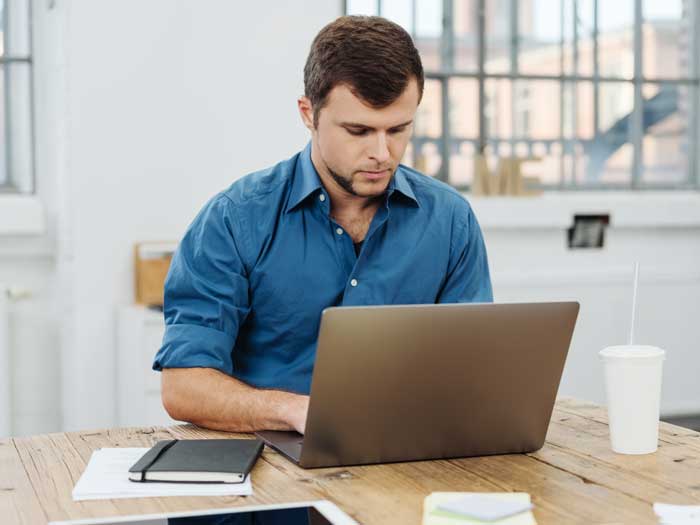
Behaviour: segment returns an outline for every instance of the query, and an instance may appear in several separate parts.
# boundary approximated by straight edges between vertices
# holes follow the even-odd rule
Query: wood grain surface
[[[534,513],[539,525],[580,524],[652,524],[657,522],[652,510],[652,503],[700,504],[700,433],[664,423],[660,427],[659,451],[655,454],[640,456],[617,455],[610,450],[605,410],[598,406],[570,399],[561,399],[557,402],[544,447],[535,453],[354,467],[303,470],[267,447],[252,472],[254,495],[247,497],[179,497],[122,499],[74,502],[70,494],[94,450],[103,447],[147,447],[161,439],[242,437],[236,434],[204,430],[190,425],[178,425],[170,427],[131,428],[49,434],[0,441],[0,523],[33,525],[58,520],[198,509],[322,499],[331,500],[361,524],[420,524],[423,499],[433,491],[513,491],[530,493],[535,506]]]

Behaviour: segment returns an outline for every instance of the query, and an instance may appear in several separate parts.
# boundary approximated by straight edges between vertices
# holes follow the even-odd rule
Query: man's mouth
[[[387,168],[386,170],[376,171],[360,171],[359,173],[366,178],[370,180],[379,180],[387,176],[391,172]]]

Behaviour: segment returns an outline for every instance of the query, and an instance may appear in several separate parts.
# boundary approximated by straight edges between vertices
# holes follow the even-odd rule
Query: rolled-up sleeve
[[[246,244],[234,205],[226,195],[220,194],[205,206],[188,229],[173,258],[165,284],[164,311],[166,327],[162,345],[155,357],[152,369],[196,367],[214,368],[231,375],[233,368],[232,354],[239,330],[249,311],[248,281],[241,251]]]
[[[446,280],[438,297],[437,303],[493,302],[493,295],[487,253],[481,230],[475,215],[467,204],[465,209],[460,206],[454,214],[450,261]]]

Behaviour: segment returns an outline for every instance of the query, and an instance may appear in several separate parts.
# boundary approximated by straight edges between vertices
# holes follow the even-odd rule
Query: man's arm
[[[188,422],[210,429],[239,432],[248,432],[262,430],[294,430],[304,433],[309,400],[308,396],[276,390],[256,389],[218,370],[210,368],[165,368],[162,372],[162,402],[169,415],[174,419]]]
[[[239,331],[250,310],[248,273],[243,254],[251,252],[241,218],[237,216],[235,206],[225,195],[218,195],[205,206],[189,228],[173,257],[165,284],[164,309],[166,328],[162,345],[155,356],[153,368],[162,371],[162,401],[167,411],[173,418],[213,429],[232,431],[249,431],[267,429],[304,430],[309,397],[286,392],[254,388],[232,377],[233,355]]]
[[[449,266],[445,282],[437,298],[436,303],[489,302],[493,302],[493,295],[486,249],[481,230],[473,211],[466,205],[458,207],[453,213],[453,236],[451,242],[451,249]]]

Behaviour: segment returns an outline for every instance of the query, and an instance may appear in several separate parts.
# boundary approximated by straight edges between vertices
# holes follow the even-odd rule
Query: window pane
[[[442,120],[441,81],[433,79],[426,79],[424,89],[423,97],[417,109],[414,128],[414,135],[417,137],[430,138],[440,138],[442,131]]]
[[[442,19],[443,15],[442,6],[442,2],[437,2],[433,0],[416,0],[416,34],[420,37],[426,37],[439,38],[442,33]]]
[[[559,136],[560,120],[560,85],[558,81],[518,80],[515,84],[515,117],[514,121],[515,136],[537,139],[554,139]]]
[[[477,152],[477,139],[466,141],[454,141],[451,148],[449,184],[459,187],[470,186],[473,180],[474,162],[474,158]]]
[[[511,147],[510,155],[524,159],[532,159],[532,161],[522,165],[523,174],[527,176],[537,176],[544,184],[554,185],[559,183],[561,172],[560,124],[560,84],[556,81],[537,81],[519,80],[514,82],[514,111],[513,120],[514,140]]]
[[[562,60],[564,73],[570,75],[592,76],[593,72],[594,53],[593,38],[594,14],[594,0],[564,0],[563,5],[563,27],[564,43]]]
[[[634,1],[605,2],[598,0],[599,18],[599,36],[598,40],[599,52],[599,65],[600,77],[632,78],[634,73]]]
[[[578,180],[596,185],[607,182],[630,184],[633,159],[633,150],[631,142],[631,129],[632,115],[634,104],[634,88],[632,82],[605,82],[598,85],[598,130],[594,133],[585,133],[584,150],[587,159],[584,172]],[[580,112],[585,113],[590,106],[588,102],[584,102]]]
[[[599,84],[599,128],[604,132],[616,126],[627,125],[627,121],[631,116],[634,105],[634,88],[632,83],[624,82],[607,82]]]
[[[486,0],[485,5],[485,37],[486,41],[485,58],[485,70],[490,73],[505,73],[511,70],[510,50],[511,48],[511,37],[510,20],[511,16],[509,0]]]
[[[414,42],[420,54],[424,71],[435,71],[440,69],[441,65],[441,59],[440,38],[428,37],[414,37]]]
[[[564,83],[562,96],[564,115],[562,126],[562,130],[564,138],[562,163],[563,183],[567,185],[581,186],[591,182],[596,183],[590,175],[592,158],[596,148],[594,110],[595,105],[594,84],[588,81]]]
[[[454,0],[454,68],[463,71],[473,71],[477,69],[478,65],[478,16],[477,12],[478,4],[477,0]]]
[[[478,122],[478,84],[475,79],[455,78],[449,79],[448,89],[450,106],[449,108],[450,128],[451,136],[457,138],[463,138],[476,139],[479,133]]]
[[[429,71],[440,69],[442,63],[441,58],[442,13],[442,2],[437,2],[433,0],[416,0],[415,13],[415,32],[414,39],[416,46],[420,53],[424,69]]]
[[[347,6],[346,10],[348,15],[377,15],[377,0],[347,0]]]
[[[450,133],[453,138],[450,145],[450,156],[449,183],[458,186],[466,186],[471,184],[473,177],[473,167],[479,131],[478,116],[478,82],[474,79],[454,78],[449,80],[448,89],[450,105],[449,111],[450,127]]]
[[[490,170],[494,173],[498,168],[498,164],[501,158],[505,158],[514,155],[513,124],[512,112],[513,106],[513,81],[506,79],[486,79],[484,86],[485,101],[484,114],[486,129],[486,141],[484,154]]]
[[[4,101],[9,101],[9,106],[5,107],[6,112],[4,121],[8,127],[2,145],[8,144],[11,148],[9,157],[9,175],[7,179],[11,179],[13,186],[21,192],[33,192],[33,161],[31,141],[31,108],[30,85],[30,64],[25,62],[4,64],[3,68],[5,93]],[[3,158],[3,166],[8,164]]]
[[[690,76],[692,34],[690,33],[691,15],[688,11],[688,4],[679,0],[644,0],[643,5],[644,22],[643,29],[643,75],[647,78],[686,78]]]
[[[5,0],[0,0],[0,54],[5,54],[4,43],[4,33],[6,13],[5,4]]]
[[[550,75],[559,75],[561,71],[561,55],[560,51],[561,29],[561,0],[534,0],[530,2],[522,2],[518,4],[518,19],[519,43],[518,66],[519,72],[527,74]]]
[[[595,128],[594,109],[595,84],[592,82],[582,81],[576,83],[577,90],[576,97],[576,106],[578,113],[576,125],[576,137],[580,139],[587,140],[593,139],[596,132]]]
[[[415,167],[414,154],[415,149],[414,146],[413,141],[410,141],[407,146],[404,155],[401,160],[401,163],[407,166]]]
[[[4,73],[0,68],[0,189],[10,183],[7,171],[7,162],[6,149],[7,139],[5,123],[6,123],[5,106],[4,102],[6,98],[5,93]]]
[[[690,125],[696,121],[690,114],[690,98],[698,95],[695,88],[670,84],[655,85],[645,84],[643,88],[643,125],[644,131],[642,152],[643,162],[642,180],[646,183],[679,183],[689,179],[688,165]]]
[[[537,162],[526,163],[521,167],[523,176],[534,176],[538,177],[542,185],[549,186],[558,186],[561,180],[562,171],[562,151],[561,142],[558,140],[536,141],[532,141],[531,148],[532,154],[528,156],[532,158]]]
[[[7,45],[7,49],[4,50],[4,54],[16,56],[26,56],[30,53],[29,30],[29,11],[28,0],[3,0],[3,20],[9,29],[6,31]]]
[[[512,81],[505,79],[487,79],[485,82],[485,101],[484,114],[486,125],[486,132],[490,146],[493,148],[493,154],[499,155],[502,144],[509,144],[512,133]]]
[[[442,163],[439,144],[437,142],[428,140],[414,140],[415,158],[415,169],[427,175],[435,177],[439,172]]]
[[[409,34],[413,34],[413,21],[411,0],[382,0],[381,5],[381,16],[389,19],[402,26]]]

